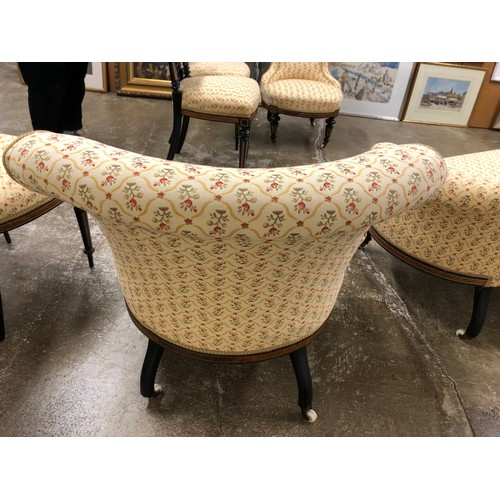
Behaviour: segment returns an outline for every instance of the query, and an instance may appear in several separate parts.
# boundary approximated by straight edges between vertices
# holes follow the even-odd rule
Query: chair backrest
[[[272,62],[267,70],[262,76],[260,84],[264,86],[278,80],[294,79],[307,80],[312,80],[332,84],[340,87],[339,82],[333,77],[329,71],[327,62]]]
[[[188,349],[218,355],[235,355],[265,352],[291,345],[313,334],[328,317],[334,305],[348,264],[370,226],[428,200],[444,182],[446,171],[442,158],[436,151],[423,145],[398,145],[383,143],[360,155],[334,162],[296,167],[239,169],[196,165],[158,159],[119,149],[87,139],[37,131],[23,136],[4,153],[4,165],[16,181],[36,191],[54,196],[84,209],[93,216],[111,247],[126,302],[134,316],[145,326],[167,341]]]

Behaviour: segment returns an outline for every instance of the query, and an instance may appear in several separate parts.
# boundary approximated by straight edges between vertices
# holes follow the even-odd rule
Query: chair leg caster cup
[[[303,409],[302,411],[302,415],[304,419],[310,423],[312,423],[316,421],[317,419],[317,415],[315,411],[311,408],[307,408],[309,409]]]

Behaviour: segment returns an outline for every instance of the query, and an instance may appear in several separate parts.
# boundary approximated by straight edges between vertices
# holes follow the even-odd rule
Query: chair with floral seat
[[[227,123],[233,123],[235,127],[235,149],[239,151],[239,167],[243,169],[248,153],[251,124],[257,113],[260,102],[260,96],[259,85],[254,79],[242,76],[215,76],[211,75],[197,76],[188,76],[190,72],[187,63],[168,63],[172,82],[172,94],[173,126],[169,141],[170,145],[166,159],[173,160],[175,155],[181,152],[187,134],[190,118],[196,118],[211,121]]]
[[[32,191],[14,181],[7,173],[2,165],[0,165],[0,231],[9,245],[12,241],[9,232],[27,223],[31,222],[60,205],[62,201],[49,195],[44,195]],[[93,249],[87,214],[84,210],[78,207],[74,207],[75,213],[84,244],[84,252],[87,256],[89,266],[93,268]],[[0,154],[17,138],[11,135],[0,134]],[[38,158],[38,169],[44,169],[44,159],[43,155]],[[0,340],[6,337],[2,317]]]
[[[133,322],[149,339],[140,379],[141,395],[153,397],[159,390],[154,383],[164,348],[198,359],[230,363],[253,362],[289,355],[297,382],[302,416],[312,422],[316,417],[312,404],[312,380],[305,347],[319,335],[335,304],[348,265],[370,226],[429,200],[442,184],[446,174],[445,165],[437,151],[422,145],[378,144],[365,153],[334,162],[306,166],[244,169],[195,165],[153,158],[102,144],[85,138],[35,132],[19,139],[4,155],[5,166],[16,181],[42,194],[48,193],[88,211],[100,228],[112,250],[127,309]],[[61,174],[69,159],[74,167],[69,174],[70,190],[61,183]],[[44,169],[37,168],[37,159],[42,153],[46,159]],[[85,165],[84,159],[91,153],[94,159],[92,167]]]
[[[324,139],[321,147],[325,147],[329,142],[334,124],[343,100],[343,93],[339,82],[333,77],[329,71],[327,62],[272,62],[267,70],[263,74],[260,82],[262,105],[268,110],[267,117],[271,127],[271,141],[275,144],[278,126],[280,119],[280,114],[309,118],[312,125],[319,118],[326,118],[326,126]]]

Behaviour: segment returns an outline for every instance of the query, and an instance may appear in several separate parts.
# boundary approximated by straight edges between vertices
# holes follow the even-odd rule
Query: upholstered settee
[[[314,339],[334,307],[348,263],[364,238],[369,227],[424,202],[433,196],[446,179],[446,168],[441,156],[434,150],[423,145],[400,145],[382,143],[359,155],[334,162],[294,167],[239,169],[197,165],[154,158],[123,150],[84,138],[64,136],[36,130],[20,138],[7,148],[3,160],[6,168],[15,180],[34,191],[61,199],[84,209],[93,216],[111,247],[127,307],[134,322],[149,339],[141,377],[141,393],[148,397],[154,395],[156,370],[165,347],[191,356],[226,362],[258,361],[290,353],[299,388],[299,404],[305,417],[312,421],[312,386],[305,346]]]
[[[468,326],[457,330],[457,335],[463,338],[472,338],[478,335],[484,323],[491,290],[500,285],[500,149],[460,155],[445,158],[447,169],[447,179],[436,196],[424,204],[377,225],[370,230],[371,235],[387,250],[412,266],[445,279],[475,286],[472,316]]]

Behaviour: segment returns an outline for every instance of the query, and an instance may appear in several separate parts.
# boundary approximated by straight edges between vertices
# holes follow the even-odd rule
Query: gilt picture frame
[[[412,62],[328,62],[330,73],[338,80],[342,87],[343,93],[343,100],[339,114],[400,121],[410,81],[416,64]]]
[[[486,73],[486,68],[474,67],[444,63],[418,63],[409,98],[407,103],[403,120],[409,122],[458,126],[466,127],[473,109]]]
[[[121,95],[171,99],[172,89],[170,77],[168,71],[168,62],[120,62],[115,64],[115,86],[117,94]]]

